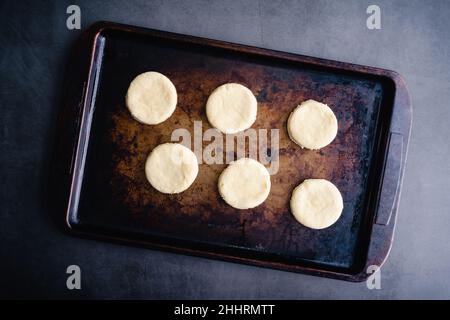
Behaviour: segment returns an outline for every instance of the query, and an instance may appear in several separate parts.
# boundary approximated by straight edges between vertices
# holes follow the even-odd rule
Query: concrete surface
[[[99,1],[8,1],[0,1],[0,98],[1,112],[0,191],[0,297],[112,298],[293,298],[450,298],[450,164],[449,122],[450,112],[450,1],[373,0],[331,1]],[[369,290],[364,283],[357,284],[247,266],[68,237],[52,224],[43,200],[46,179],[50,169],[48,156],[55,136],[55,122],[61,96],[61,82],[69,47],[81,31],[69,31],[65,26],[67,6],[73,2],[81,6],[82,30],[97,20],[108,20],[320,57],[397,70],[405,77],[412,96],[414,112],[413,128],[396,235],[391,255],[382,270],[381,290]],[[66,266],[78,264],[82,271],[82,291],[66,290]],[[366,7],[374,3],[381,7],[382,30],[369,30],[366,26]]]

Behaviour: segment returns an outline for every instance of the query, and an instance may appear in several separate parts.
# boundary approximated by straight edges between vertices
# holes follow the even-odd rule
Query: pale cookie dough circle
[[[243,85],[235,83],[227,83],[216,88],[208,98],[206,106],[206,112],[208,120],[211,124],[214,127],[226,134],[233,134],[249,128],[255,122],[257,113],[257,100],[251,91]]]
[[[339,219],[343,209],[343,200],[341,194],[335,185],[324,179],[307,179],[293,190],[290,202],[291,211],[298,222],[307,227],[314,229],[321,229],[329,227]]]
[[[325,104],[312,100],[307,100],[296,107],[296,109],[290,114],[287,127],[290,138],[296,143],[302,147],[314,150],[322,148],[326,146],[332,142],[336,136],[338,129],[338,122],[332,110]]]
[[[219,178],[218,185],[219,191],[223,199],[231,206],[238,209],[247,209],[256,207],[265,201],[269,194],[271,186],[270,175],[267,169],[262,164],[255,160],[248,158],[242,158],[238,160],[231,162],[227,168],[222,172]]]
[[[147,158],[145,166],[145,171],[147,179],[154,188],[163,193],[172,194],[179,193],[188,189],[195,179],[198,173],[198,162],[196,156],[189,148],[177,143],[165,143],[154,148]]]
[[[159,124],[169,118],[175,110],[177,102],[177,93],[174,85],[167,77],[160,73],[156,72],[146,72],[139,75],[131,82],[126,95],[126,104],[133,117],[140,122],[151,125]]]

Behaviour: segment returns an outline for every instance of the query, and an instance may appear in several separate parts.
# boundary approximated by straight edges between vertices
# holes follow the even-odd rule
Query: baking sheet
[[[397,87],[394,81],[377,69],[350,67],[344,64],[334,63],[220,42],[112,24],[104,24],[95,28],[93,46],[89,68],[89,83],[85,85],[80,125],[72,176],[71,201],[67,215],[68,226],[73,230],[159,246],[179,249],[191,253],[298,271],[317,272],[325,275],[351,278],[366,265],[372,237],[372,227],[377,213],[388,149]],[[147,155],[158,144],[171,141],[173,131],[184,127],[194,136],[194,127],[204,133],[211,128],[205,114],[205,103],[210,93],[218,86],[228,82],[238,82],[252,90],[258,101],[258,115],[252,129],[269,129],[266,136],[270,143],[274,129],[278,130],[279,149],[270,147],[264,154],[273,156],[271,167],[278,166],[277,173],[271,176],[272,187],[268,200],[254,209],[238,210],[229,206],[221,199],[217,189],[217,178],[227,164],[200,164],[197,179],[187,191],[174,195],[161,194],[151,187],[145,178],[144,165]],[[171,79],[178,91],[178,108],[167,121],[155,126],[144,125],[132,119],[125,105],[125,95],[129,84],[136,75],[151,70],[163,73]],[[332,181],[341,191],[344,201],[344,210],[340,219],[331,227],[321,230],[312,230],[296,222],[289,209],[290,194],[294,187],[307,178],[323,178]],[[331,145],[317,151],[301,149],[289,139],[286,129],[287,116],[298,104],[307,99],[314,99],[328,104],[336,114],[339,125],[338,135]],[[391,241],[392,233],[388,232],[383,241]],[[205,148],[210,142],[204,141],[196,148]]]

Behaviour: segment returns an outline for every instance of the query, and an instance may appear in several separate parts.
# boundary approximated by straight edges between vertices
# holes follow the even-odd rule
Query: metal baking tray
[[[63,225],[74,234],[254,265],[354,281],[367,279],[367,267],[371,265],[381,266],[388,255],[392,243],[411,124],[411,110],[410,99],[402,79],[396,72],[391,71],[154,30],[100,21],[83,33],[73,50],[66,72],[64,101],[59,120],[58,141],[54,166],[54,188],[58,193],[57,210],[64,219]],[[195,121],[201,121],[203,132],[210,127],[205,114],[205,102],[214,88],[226,82],[239,82],[251,89],[258,101],[258,115],[252,129],[279,129],[278,172],[271,177],[272,187],[269,197],[262,205],[250,210],[235,210],[221,199],[217,189],[217,179],[226,164],[200,164],[198,178],[187,191],[174,195],[160,194],[145,179],[144,164],[148,153],[158,144],[171,141],[171,133],[178,128],[185,128],[193,133]],[[161,72],[172,80],[178,91],[178,104],[175,112],[167,121],[155,126],[144,125],[132,119],[125,105],[125,96],[129,83],[136,75],[149,70]],[[296,222],[289,209],[290,194],[294,187],[307,178],[324,178],[333,182],[341,191],[344,201],[342,217],[331,227],[321,230],[309,229]],[[338,118],[339,132],[333,143],[319,151],[301,149],[289,139],[286,129],[287,117],[292,109],[305,99],[314,99],[329,104]]]

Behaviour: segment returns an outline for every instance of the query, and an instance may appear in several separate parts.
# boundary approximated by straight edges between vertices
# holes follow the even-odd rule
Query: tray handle
[[[64,78],[62,99],[58,116],[55,143],[53,147],[52,164],[52,169],[49,178],[47,201],[49,205],[50,214],[53,220],[64,229],[68,230],[67,215],[69,208],[69,202],[75,162],[75,158],[81,121],[83,105],[88,88],[85,80],[88,76],[91,59],[90,52],[92,51],[93,39],[93,29],[90,28],[82,34],[73,45],[71,52],[66,63],[66,68]],[[60,214],[65,211],[65,216]]]
[[[391,132],[389,139],[388,151],[385,168],[383,175],[382,185],[377,213],[374,224],[387,226],[390,222],[396,204],[402,169],[403,147],[403,135],[399,133]]]
[[[379,268],[383,265],[391,249],[393,240],[394,232],[397,216],[397,209],[399,201],[402,182],[407,153],[407,148],[411,131],[412,117],[412,110],[411,99],[404,80],[398,73],[391,71],[387,71],[387,75],[388,83],[394,88],[395,92],[394,106],[390,126],[390,130],[384,164],[384,168],[379,193],[377,212],[373,221],[369,222],[371,226],[370,240],[365,263],[350,280],[355,281],[364,281]]]
[[[370,243],[364,268],[357,274],[352,277],[351,281],[363,281],[367,279],[370,274],[383,265],[392,246],[396,215],[396,210],[399,198],[399,192],[404,162],[405,146],[404,139],[404,135],[400,133],[391,132],[389,138],[388,148],[382,180],[380,195],[378,206],[377,214],[373,222]],[[374,269],[371,267],[377,267]]]

